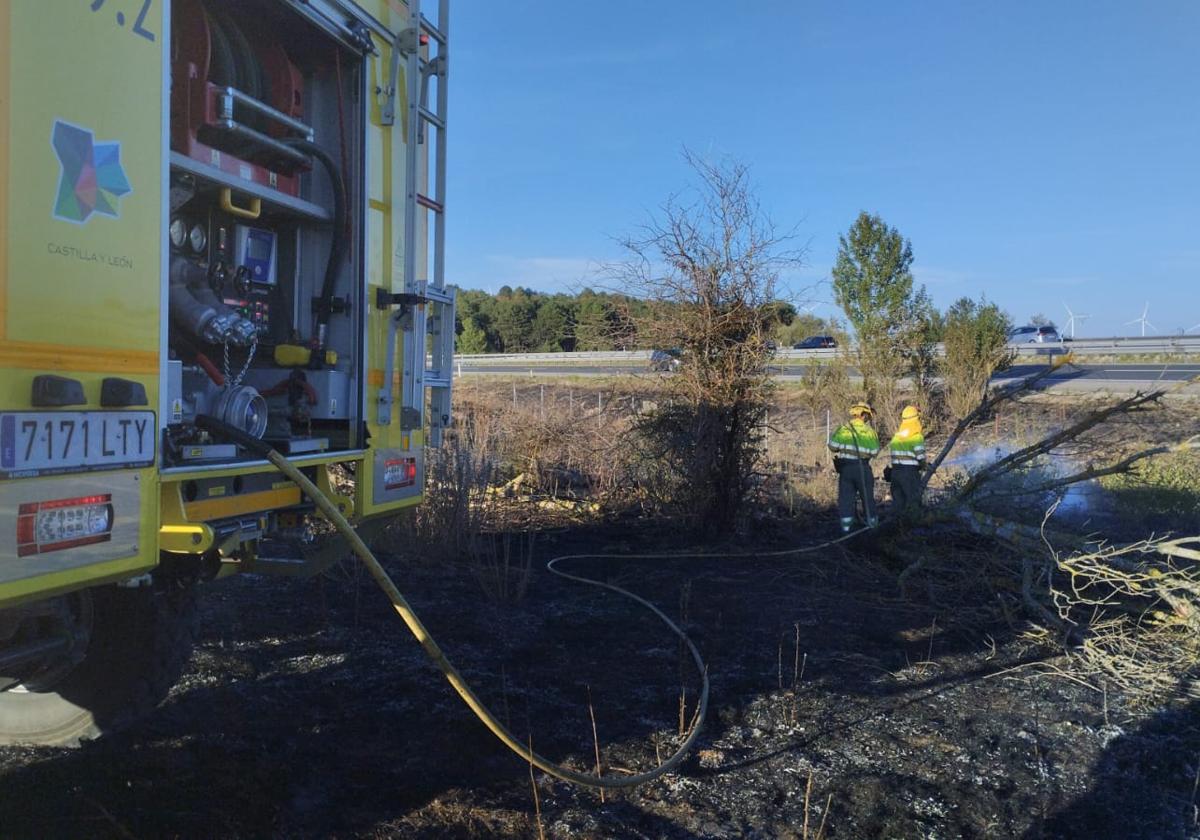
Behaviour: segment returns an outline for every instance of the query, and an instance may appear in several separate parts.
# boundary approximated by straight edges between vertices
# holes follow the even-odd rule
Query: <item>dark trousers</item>
[[[865,514],[869,521],[875,517],[875,505],[873,493],[874,478],[869,461],[862,459],[837,459],[835,463],[838,471],[838,504],[839,516],[844,520],[856,516],[856,497],[863,498]]]
[[[892,464],[891,469],[891,491],[894,504],[894,510],[898,513],[910,508],[917,508],[921,507],[920,472],[919,467],[912,465],[900,465]]]

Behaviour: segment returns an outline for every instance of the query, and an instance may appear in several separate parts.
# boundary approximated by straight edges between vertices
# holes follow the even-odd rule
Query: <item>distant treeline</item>
[[[547,294],[520,287],[503,286],[496,295],[477,290],[460,291],[458,297],[456,332],[457,353],[472,354],[498,352],[556,352],[649,349],[639,342],[636,323],[653,315],[652,305],[645,301],[621,295],[585,289],[576,295]],[[780,346],[788,346],[809,336],[838,332],[822,319],[808,314],[798,314],[790,303],[780,302],[772,305],[773,333]]]

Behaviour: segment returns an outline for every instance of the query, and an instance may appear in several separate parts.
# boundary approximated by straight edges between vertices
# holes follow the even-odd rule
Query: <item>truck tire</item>
[[[0,689],[0,745],[49,745],[72,746],[118,729],[147,714],[163,700],[191,656],[196,620],[196,594],[194,584],[167,589],[98,587],[69,595],[76,615],[87,615],[87,643],[77,664],[63,663],[44,667],[41,680],[35,678]]]

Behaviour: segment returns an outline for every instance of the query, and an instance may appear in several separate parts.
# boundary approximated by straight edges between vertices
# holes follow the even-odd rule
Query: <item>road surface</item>
[[[1114,364],[1064,366],[1047,377],[1047,385],[1055,390],[1078,391],[1123,391],[1144,390],[1167,383],[1176,383],[1200,377],[1200,364],[1156,364],[1135,363],[1123,365]],[[456,371],[464,375],[478,375],[556,377],[566,376],[589,377],[628,375],[658,375],[643,366],[604,364],[568,364],[533,361],[526,364],[489,364],[472,361],[460,364]],[[1045,365],[1021,364],[997,375],[996,381],[1001,382],[1030,375],[1045,369]],[[772,365],[772,371],[783,381],[802,379],[806,369],[803,365]],[[1198,386],[1190,386],[1189,392],[1193,392]]]

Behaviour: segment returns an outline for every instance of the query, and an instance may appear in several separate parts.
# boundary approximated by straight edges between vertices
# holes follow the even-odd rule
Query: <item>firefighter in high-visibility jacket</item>
[[[869,460],[881,449],[878,437],[871,423],[873,413],[869,405],[859,402],[849,409],[850,421],[838,427],[829,438],[828,445],[833,454],[835,468],[838,474],[838,507],[842,534],[849,533],[854,525],[856,500],[861,497],[867,526],[874,527],[877,523],[874,496],[874,477]]]
[[[896,513],[900,514],[909,509],[921,506],[920,470],[925,466],[926,456],[925,442],[918,408],[910,404],[902,410],[901,423],[891,440],[889,446],[891,462],[887,477],[891,485],[891,493]]]

